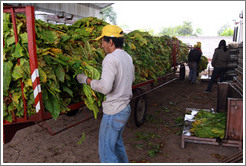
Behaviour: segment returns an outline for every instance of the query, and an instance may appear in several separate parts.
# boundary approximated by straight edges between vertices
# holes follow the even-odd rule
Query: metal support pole
[[[32,6],[26,6],[26,17],[27,23],[28,41],[28,46],[30,63],[31,75],[31,77],[33,85],[33,90],[35,102],[36,112],[40,114],[40,121],[43,120],[44,108],[43,109],[42,97],[40,81],[39,75],[37,58],[36,51],[36,45],[35,26],[35,22],[34,7]]]

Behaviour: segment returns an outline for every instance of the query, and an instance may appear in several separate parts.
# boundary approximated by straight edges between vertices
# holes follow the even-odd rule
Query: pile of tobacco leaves
[[[94,117],[97,118],[98,109],[105,98],[103,94],[93,91],[90,86],[78,83],[76,79],[76,75],[83,72],[89,77],[96,79],[100,79],[101,70],[101,64],[105,54],[103,50],[100,46],[100,41],[94,41],[96,37],[100,36],[102,28],[109,23],[95,17],[88,17],[76,21],[72,26],[47,23],[40,20],[35,20],[37,57],[43,103],[46,111],[50,112],[55,120],[61,113],[69,112],[69,105],[84,101],[87,107],[94,112]],[[24,111],[21,86],[22,81],[24,84],[23,92],[26,100],[28,115],[35,114],[35,106],[31,76],[26,25],[26,16],[16,14],[16,19],[18,38],[18,45],[15,41],[13,26],[10,14],[3,13],[3,37],[4,41],[3,56],[3,94],[4,98],[3,107],[3,118],[11,123],[14,114],[17,117],[23,117]],[[175,38],[167,36],[155,37],[148,34],[147,32],[134,31],[125,35],[125,42],[124,49],[132,56],[135,67],[135,84],[160,77],[172,71],[172,56],[173,44],[179,40]],[[182,63],[187,61],[188,49],[185,44],[179,41],[179,49],[177,55],[177,62]]]
[[[196,120],[192,122],[192,127],[190,130],[191,134],[198,137],[214,138],[218,138],[223,139],[225,135],[226,121],[226,113],[213,113],[203,110],[201,110],[195,115],[194,120]]]

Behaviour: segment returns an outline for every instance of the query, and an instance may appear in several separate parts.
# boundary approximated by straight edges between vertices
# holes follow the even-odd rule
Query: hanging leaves
[[[105,54],[103,50],[100,46],[100,42],[93,40],[99,36],[103,27],[109,23],[94,17],[88,17],[76,21],[72,26],[62,25],[56,25],[44,22],[40,20],[35,20],[36,41],[37,49],[37,57],[40,80],[42,92],[42,99],[46,110],[50,112],[53,118],[57,119],[61,112],[69,111],[68,106],[77,102],[84,101],[88,108],[94,112],[95,119],[99,111],[98,107],[100,107],[105,98],[103,94],[93,91],[90,86],[79,84],[75,78],[77,74],[84,73],[89,77],[99,80],[101,76],[102,64]],[[13,30],[13,26],[9,14],[3,13],[3,35],[5,43],[3,61],[4,59],[4,97],[8,97],[9,93],[16,94],[13,96],[14,102],[10,103],[5,103],[4,110],[4,119],[11,121],[11,114],[13,113],[18,116],[23,116],[23,102],[20,96],[20,78],[25,83],[24,96],[27,101],[28,116],[35,113],[33,91],[31,81],[30,65],[27,45],[28,41],[26,29],[26,21],[25,16],[20,15],[16,15],[19,40],[16,46]],[[137,83],[151,79],[155,79],[171,71],[171,53],[172,47],[167,44],[172,39],[169,37],[154,37],[145,32],[134,31],[125,35],[125,41],[124,49],[132,56],[136,71],[135,78]]]
[[[65,78],[65,72],[63,67],[59,64],[55,67],[55,74],[59,81],[64,82]]]
[[[5,62],[3,62],[3,70],[4,68],[3,73],[3,79],[4,77],[3,82],[3,92],[4,96],[7,96],[8,95],[7,92],[9,90],[9,86],[12,78],[12,71],[13,63],[9,61]]]

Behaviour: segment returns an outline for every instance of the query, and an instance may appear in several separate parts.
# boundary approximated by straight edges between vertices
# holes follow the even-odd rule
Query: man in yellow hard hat
[[[190,72],[189,73],[189,82],[193,84],[195,84],[197,79],[198,73],[197,74],[198,65],[200,61],[202,55],[201,46],[201,42],[197,42],[197,44],[195,44],[193,49],[189,52],[188,59],[188,64]]]
[[[123,131],[130,116],[131,112],[130,104],[129,103],[132,96],[132,84],[135,78],[134,73],[134,67],[132,59],[130,55],[122,49],[124,41],[123,34],[123,30],[119,27],[115,25],[106,25],[102,30],[101,36],[95,39],[97,40],[101,40],[101,44],[107,56],[103,59],[102,66],[102,72],[100,80],[93,80],[82,73],[77,75],[77,80],[81,83],[90,85],[93,90],[97,91],[106,95],[106,100],[102,103],[103,111],[103,117],[100,125],[99,134],[99,154],[100,162],[105,163],[125,163],[129,162],[124,145],[123,141],[122,136]]]

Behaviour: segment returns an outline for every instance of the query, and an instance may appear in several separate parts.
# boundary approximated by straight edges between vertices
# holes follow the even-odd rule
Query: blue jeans
[[[197,78],[197,62],[193,61],[192,62],[188,62],[190,72],[189,73],[189,81],[192,81],[190,82],[195,83]]]
[[[129,118],[131,113],[131,109],[129,103],[127,107],[126,107],[120,112],[114,115],[111,115],[103,114],[102,120],[100,125],[99,134],[99,154],[100,162],[103,163],[129,163],[128,159],[124,145],[122,135],[124,128],[126,125],[127,121]]]

